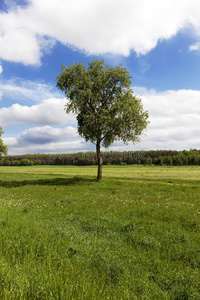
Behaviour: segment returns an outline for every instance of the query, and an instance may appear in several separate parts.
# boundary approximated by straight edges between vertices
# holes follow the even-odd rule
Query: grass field
[[[101,299],[172,299],[177,300],[200,299],[200,167],[109,166],[103,166],[103,180],[99,182],[95,180],[98,167],[42,166],[31,167],[0,167],[0,299],[41,299],[86,299],[90,300]]]

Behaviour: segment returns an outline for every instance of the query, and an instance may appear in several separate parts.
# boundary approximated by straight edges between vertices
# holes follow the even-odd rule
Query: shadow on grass
[[[45,179],[33,180],[15,181],[0,181],[0,187],[4,187],[8,188],[15,187],[19,187],[29,185],[37,185],[44,186],[42,185],[57,186],[64,186],[83,185],[88,185],[94,182],[97,182],[97,179],[88,179],[80,177],[75,177],[71,178],[61,178]]]

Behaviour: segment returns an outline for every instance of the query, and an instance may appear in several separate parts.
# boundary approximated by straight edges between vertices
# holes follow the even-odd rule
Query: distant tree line
[[[106,152],[102,152],[103,165],[129,165],[133,164],[152,165],[166,165],[171,166],[194,165],[200,165],[200,150],[194,149],[188,150],[190,151],[184,150],[185,151],[165,150],[139,151],[128,151],[120,152],[114,151]],[[22,155],[4,156],[0,157],[0,166],[19,166],[42,165],[75,165],[80,166],[97,165],[96,152],[78,152],[80,153],[62,154],[30,154]]]

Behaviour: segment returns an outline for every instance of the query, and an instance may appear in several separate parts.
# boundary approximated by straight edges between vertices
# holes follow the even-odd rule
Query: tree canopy
[[[126,143],[130,141],[134,143],[138,142],[142,133],[147,126],[148,112],[143,110],[142,100],[134,96],[131,87],[131,78],[127,69],[120,65],[114,68],[106,65],[103,60],[94,60],[85,67],[81,62],[72,64],[69,66],[62,66],[60,75],[57,76],[57,85],[60,90],[65,92],[67,98],[66,113],[72,112],[77,115],[78,129],[78,133],[88,141],[93,142],[96,146],[96,150],[98,161],[98,174],[97,178],[101,180],[102,174],[102,159],[100,153],[100,149],[101,145],[107,148],[116,140],[120,140]]]
[[[8,150],[8,147],[7,146],[3,144],[3,140],[0,138],[0,157],[2,153],[3,154],[6,155]],[[2,127],[0,127],[0,137],[1,137],[2,133],[3,135]]]

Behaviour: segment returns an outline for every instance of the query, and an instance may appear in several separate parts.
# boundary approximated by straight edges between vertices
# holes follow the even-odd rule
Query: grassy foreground
[[[99,182],[95,180],[98,167],[42,166],[33,167],[0,167],[0,299],[62,299],[86,299],[90,300],[99,299],[160,299],[200,299],[200,167],[103,166],[103,180]]]

